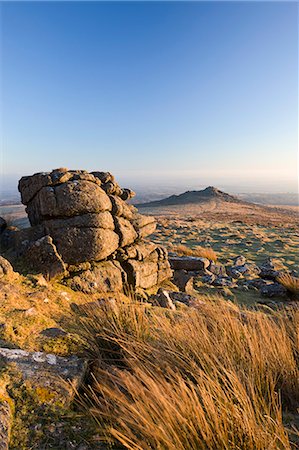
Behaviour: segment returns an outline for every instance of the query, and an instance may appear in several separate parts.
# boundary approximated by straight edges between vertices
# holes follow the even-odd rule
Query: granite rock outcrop
[[[26,208],[31,227],[23,230],[14,231],[9,240],[18,255],[25,258],[28,269],[43,273],[48,279],[58,277],[73,288],[88,292],[121,290],[126,283],[136,288],[147,289],[159,284],[164,280],[170,278],[172,274],[166,250],[145,239],[156,230],[156,222],[154,217],[141,215],[135,207],[126,202],[135,195],[132,190],[121,188],[110,172],[91,172],[61,168],[47,173],[39,173],[21,178],[18,187],[21,194],[21,199]]]

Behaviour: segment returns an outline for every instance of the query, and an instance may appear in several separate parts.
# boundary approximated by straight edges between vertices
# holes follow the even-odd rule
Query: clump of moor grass
[[[295,412],[299,404],[298,336],[299,322],[299,313],[295,310],[270,314],[243,309],[219,299],[176,313],[171,313],[167,310],[150,308],[136,303],[116,305],[112,308],[99,308],[81,319],[82,334],[91,349],[93,364],[93,380],[81,401],[98,425],[99,438],[135,450],[204,450],[208,449],[253,450],[293,449],[290,436],[283,423],[282,408]],[[292,439],[298,434],[293,430]]]
[[[293,276],[289,274],[285,273],[277,277],[277,281],[281,284],[290,292],[294,294],[295,294],[296,297],[299,297],[299,278]]]
[[[203,257],[215,262],[217,261],[217,255],[213,249],[208,247],[204,248],[205,247],[197,247],[194,249],[184,245],[181,244],[176,246],[172,247],[172,251],[176,253],[181,256],[190,256]]]

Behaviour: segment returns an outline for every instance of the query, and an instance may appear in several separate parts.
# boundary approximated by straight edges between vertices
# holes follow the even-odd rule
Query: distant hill
[[[211,201],[220,201],[230,203],[244,203],[236,197],[226,193],[212,186],[210,186],[202,190],[194,191],[187,191],[181,194],[177,195],[173,195],[164,199],[145,203],[136,204],[137,207],[151,207],[168,206],[175,205],[198,204],[203,203]]]

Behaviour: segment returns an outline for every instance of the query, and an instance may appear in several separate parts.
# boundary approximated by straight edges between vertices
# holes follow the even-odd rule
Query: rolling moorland
[[[110,173],[58,170],[44,177],[26,177],[19,186],[30,220],[31,226],[22,206],[6,206],[1,213],[5,220],[1,226],[0,335],[1,387],[0,398],[2,449],[132,449],[136,450],[165,449],[193,450],[202,449],[296,449],[299,441],[298,298],[299,293],[298,266],[298,207],[257,205],[232,196],[212,187],[138,205],[138,212],[128,201],[134,194],[129,190],[120,189]],[[51,202],[49,186],[55,191],[55,203]],[[83,258],[84,249],[89,256],[96,249],[96,255]],[[119,237],[112,247],[115,232]],[[106,241],[99,245],[102,233]]]

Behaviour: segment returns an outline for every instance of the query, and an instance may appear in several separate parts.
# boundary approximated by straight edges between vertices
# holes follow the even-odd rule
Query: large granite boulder
[[[134,287],[149,288],[172,276],[167,253],[164,249],[144,240],[148,236],[155,231],[156,223],[154,217],[140,215],[136,208],[125,202],[135,195],[133,191],[121,188],[110,172],[95,172],[77,171],[60,168],[48,173],[38,173],[31,176],[21,178],[19,185],[22,201],[26,206],[31,228],[14,233],[12,240],[16,249],[16,254],[24,256],[29,269],[42,272],[50,278],[62,275],[69,286],[87,292],[121,290],[124,284],[128,282]]]

